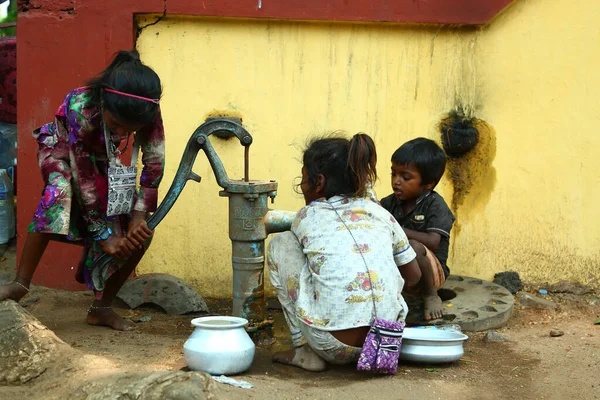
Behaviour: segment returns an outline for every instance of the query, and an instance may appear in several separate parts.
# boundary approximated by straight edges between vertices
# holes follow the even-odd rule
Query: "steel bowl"
[[[464,354],[463,342],[469,337],[459,332],[448,331],[433,329],[427,329],[405,328],[403,336],[400,357],[401,360],[432,364],[437,363],[447,363],[459,360]]]

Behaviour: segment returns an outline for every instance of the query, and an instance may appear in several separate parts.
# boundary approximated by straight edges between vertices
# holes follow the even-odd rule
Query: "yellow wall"
[[[437,124],[459,105],[482,121],[483,143],[468,161],[473,184],[456,211],[458,219],[449,264],[455,273],[491,279],[494,272],[515,269],[528,281],[555,281],[564,277],[588,282],[599,281],[600,215],[593,198],[600,195],[600,184],[593,157],[598,153],[600,137],[593,131],[598,120],[600,81],[597,73],[600,5],[584,0],[519,0],[484,29],[368,24],[354,24],[170,17],[144,30],[137,43],[143,59],[160,74],[164,88],[163,114],[167,138],[167,168],[161,196],[167,191],[189,136],[213,110],[227,110],[240,114],[255,140],[251,148],[251,179],[277,179],[281,187],[274,208],[296,210],[304,204],[292,187],[293,178],[299,175],[301,148],[308,136],[339,129],[353,133],[363,131],[373,136],[378,144],[380,180],[375,189],[381,197],[389,193],[388,171],[390,155],[401,143],[419,135],[439,139]],[[158,229],[153,246],[138,272],[168,272],[188,280],[206,296],[231,296],[230,244],[227,234],[227,200],[218,196],[218,187],[205,157],[200,155],[194,170],[204,177],[201,184],[190,182],[169,215]],[[236,140],[225,141],[212,139],[232,178],[241,178],[243,171],[243,149]],[[438,189],[451,203],[453,185],[445,178]]]
[[[600,279],[600,208],[597,203],[600,196],[600,177],[598,163],[600,152],[600,135],[598,131],[600,120],[600,75],[597,67],[600,63],[600,2],[583,0],[517,0],[515,4],[494,20],[481,32],[478,47],[478,79],[481,95],[478,116],[490,123],[496,131],[497,145],[495,163],[497,183],[485,208],[463,221],[463,229],[456,241],[453,264],[472,274],[488,277],[496,270],[515,269],[530,281],[551,282],[561,279],[578,280],[587,283],[598,283]]]

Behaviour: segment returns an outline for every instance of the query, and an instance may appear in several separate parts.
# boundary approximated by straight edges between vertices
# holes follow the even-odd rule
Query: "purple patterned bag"
[[[357,365],[357,370],[362,371],[393,375],[397,372],[398,363],[405,322],[401,321],[395,322],[376,318],[364,342]]]

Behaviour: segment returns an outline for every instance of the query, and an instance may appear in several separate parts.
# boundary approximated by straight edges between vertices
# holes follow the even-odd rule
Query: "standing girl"
[[[83,240],[84,248],[76,278],[95,292],[95,300],[88,310],[87,323],[94,325],[105,325],[117,330],[128,330],[134,327],[133,323],[120,317],[110,307],[117,293],[143,256],[153,233],[146,224],[148,213],[155,211],[157,206],[157,190],[163,175],[164,161],[164,133],[159,104],[162,91],[160,79],[154,71],[140,61],[139,54],[135,51],[119,51],[109,66],[85,87],[78,88],[69,93],[57,111],[55,120],[34,131],[34,137],[38,142],[38,160],[45,185],[40,203],[28,228],[28,233],[14,282],[0,286],[0,300],[11,299],[17,301],[27,293],[33,275],[50,239],[73,241]],[[135,142],[134,153],[141,147],[143,168],[139,182],[140,188],[134,196],[135,174],[129,180],[130,192],[112,192],[109,201],[109,165],[112,173],[110,181],[124,182],[119,174],[133,169],[121,166],[120,157],[130,144]],[[116,261],[101,269],[93,267],[93,261],[103,252],[115,257]],[[112,207],[118,201],[126,202]],[[128,193],[132,198],[127,205]]]
[[[367,134],[357,134],[350,140],[340,137],[331,137],[312,141],[303,155],[302,180],[300,186],[307,205],[298,212],[292,226],[292,232],[281,233],[271,240],[268,252],[268,261],[271,281],[275,288],[292,336],[293,350],[273,354],[273,361],[297,366],[310,371],[322,371],[328,363],[343,364],[357,361],[363,344],[374,316],[374,302],[376,306],[377,317],[393,321],[405,319],[407,307],[401,294],[404,284],[403,276],[409,281],[418,281],[420,274],[415,255],[404,233],[392,216],[376,202],[368,198],[368,189],[376,179],[376,150],[372,140]]]

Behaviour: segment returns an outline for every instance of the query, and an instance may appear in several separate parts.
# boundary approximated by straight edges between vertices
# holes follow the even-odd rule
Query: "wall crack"
[[[163,14],[154,21],[145,25],[141,26],[136,22],[136,40],[140,36],[142,31],[146,28],[150,26],[155,25],[165,18],[167,15],[167,0],[163,0],[163,6],[164,6],[163,10]]]

